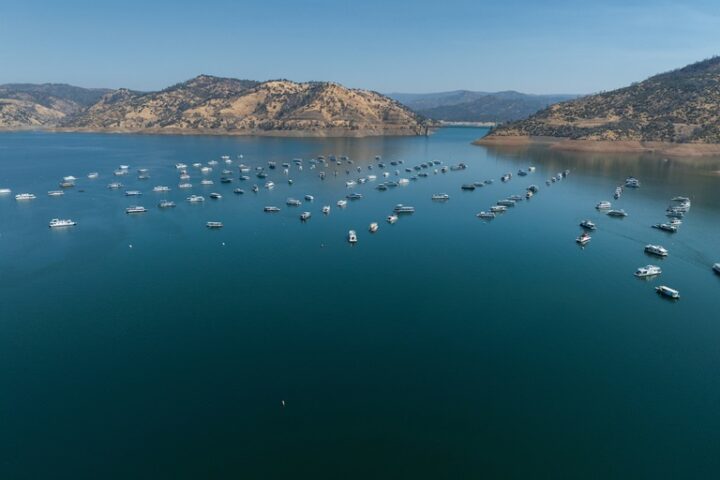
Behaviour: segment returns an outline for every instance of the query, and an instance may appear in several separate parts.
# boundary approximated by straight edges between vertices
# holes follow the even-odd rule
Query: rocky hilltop
[[[478,143],[488,145],[518,144],[536,138],[552,143],[552,139],[565,140],[554,145],[559,148],[602,151],[648,150],[706,153],[720,152],[720,57],[715,57],[673,71],[657,75],[628,87],[584,97],[550,106],[524,120],[508,123],[495,129]]]
[[[258,135],[310,135],[317,136],[416,135],[425,134],[428,125],[425,120],[398,102],[375,92],[346,88],[337,84],[325,82],[298,83],[285,80],[259,82],[202,75],[158,92],[137,92],[125,89],[107,91],[92,104],[60,114],[51,109],[31,122],[27,116],[19,116],[0,104],[0,128],[42,127],[75,131]]]

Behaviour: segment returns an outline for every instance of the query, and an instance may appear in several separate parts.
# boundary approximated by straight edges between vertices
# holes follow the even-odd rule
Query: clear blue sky
[[[144,90],[159,89],[202,73],[253,79],[327,80],[383,92],[422,92],[461,89],[493,91],[511,89],[532,93],[586,93],[613,88],[720,53],[720,1],[553,0],[443,1],[339,0],[241,0],[167,1],[0,0],[0,82],[61,82],[84,86],[123,87]]]

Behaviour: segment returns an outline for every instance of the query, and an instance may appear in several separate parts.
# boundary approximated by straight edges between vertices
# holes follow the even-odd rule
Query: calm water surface
[[[18,133],[0,134],[0,188],[13,188],[13,195],[0,197],[0,478],[718,478],[720,467],[720,280],[710,269],[720,257],[720,160],[684,161],[648,156],[592,156],[535,150],[491,151],[469,144],[485,130],[445,129],[429,138],[291,139]],[[248,183],[219,184],[221,164],[209,175],[217,184],[200,187],[200,173],[191,168],[193,191],[179,190],[175,163],[205,162],[225,154],[254,166],[305,158],[305,170],[291,169],[292,187],[279,168],[269,174],[277,188],[253,194]],[[344,181],[368,174],[375,155],[406,162],[400,169],[433,159],[468,163],[467,171],[440,173],[382,193],[369,183],[354,188],[365,196],[342,211],[334,203],[349,193]],[[674,195],[690,195],[694,206],[675,236],[651,228]],[[616,204],[630,214],[625,220],[605,217],[593,208],[630,174],[639,177],[643,187],[626,192]],[[489,223],[473,216],[510,194],[521,194],[531,182],[540,186],[539,194]],[[119,181],[145,194],[135,199],[106,188],[119,164],[148,168],[151,180],[138,180],[135,173]],[[356,162],[321,181],[306,159],[322,154],[348,155]],[[585,250],[573,242],[585,217],[599,225]],[[79,177],[77,188],[56,199],[46,195],[66,174]],[[390,226],[384,220],[397,202],[416,206],[416,213]],[[644,282],[632,276],[635,269],[652,262],[665,270],[660,278]],[[675,303],[658,297],[652,288],[662,282],[680,290],[683,299]],[[671,256],[659,261],[643,254],[645,243],[661,243]],[[207,195],[216,190],[224,198],[190,206],[184,199],[191,193]],[[499,176],[530,165],[538,171],[502,185]],[[75,219],[76,228],[51,231],[46,222],[55,217]],[[284,207],[285,198],[314,194],[315,201],[298,208]],[[496,183],[470,192],[460,191],[461,184],[492,178]],[[572,173],[563,181],[546,188],[545,179],[567,167]],[[139,216],[125,215],[124,208],[137,202],[151,211]],[[39,196],[34,202],[15,202],[14,194],[28,191]],[[177,208],[163,211],[155,207],[162,197],[177,201]],[[358,231],[359,243],[351,248],[345,237],[351,227]],[[226,228],[211,232],[203,225],[210,220],[223,221]],[[431,202],[431,193],[450,193],[447,203]],[[151,192],[158,183],[174,188],[166,195]],[[263,205],[280,205],[280,214],[263,214]],[[366,231],[371,221],[381,222],[375,236]],[[297,218],[304,209],[314,214],[305,224]],[[325,203],[334,206],[329,217],[319,211]],[[90,171],[100,171],[100,179],[86,179]],[[344,173],[360,165],[364,173]],[[240,185],[245,195],[231,194]]]

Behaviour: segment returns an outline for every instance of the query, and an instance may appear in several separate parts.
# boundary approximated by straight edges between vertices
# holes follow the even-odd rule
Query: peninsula
[[[107,132],[120,133],[252,135],[273,136],[337,136],[424,135],[435,124],[388,97],[368,90],[346,88],[338,84],[327,82],[298,83],[286,80],[260,82],[202,75],[157,92],[139,92],[130,90],[84,89],[67,85],[45,84],[41,85],[15,84],[0,86],[0,130],[40,129],[58,131]]]
[[[720,57],[715,57],[679,69],[657,75],[627,87],[584,97],[552,105],[525,119],[504,124],[494,129],[484,138],[477,140],[476,144],[488,146],[510,146],[545,144],[554,149],[597,152],[655,152],[667,155],[690,156],[720,154]]]

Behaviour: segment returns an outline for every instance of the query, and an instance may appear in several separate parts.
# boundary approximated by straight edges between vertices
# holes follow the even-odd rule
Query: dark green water
[[[483,130],[445,128],[430,138],[342,139],[271,139],[18,133],[0,135],[0,188],[12,188],[14,194],[0,198],[0,479],[75,478],[716,478],[720,473],[720,281],[710,267],[720,260],[720,175],[720,161],[689,162],[650,157],[588,156],[532,151],[500,153],[469,145]],[[370,183],[354,188],[366,197],[341,211],[334,203],[348,193],[345,173],[319,181],[316,170],[290,171],[295,185],[288,186],[279,168],[270,175],[278,187],[253,194],[247,181],[245,196],[230,193],[238,184],[201,187],[197,171],[192,171],[193,192],[177,190],[176,161],[189,164],[241,153],[249,166],[329,154],[348,155],[360,166],[403,158],[401,169],[432,159],[469,165],[468,170],[436,175],[381,193]],[[473,214],[533,183],[540,185],[539,195],[491,222],[479,221]],[[693,206],[678,234],[670,235],[648,227],[661,220],[671,196],[692,196]],[[593,209],[628,175],[636,175],[644,185],[615,202],[631,215],[621,220],[604,217]],[[134,200],[106,188],[118,164],[149,168],[151,180],[120,179],[128,188],[143,190],[144,196]],[[587,249],[574,243],[582,218],[593,219],[599,227]],[[45,196],[65,174],[79,177],[78,188],[57,199]],[[397,202],[414,205],[417,212],[391,226],[383,221]],[[634,269],[648,263],[660,264],[665,273],[651,282],[633,278]],[[680,290],[683,299],[674,303],[659,298],[652,288],[662,282]],[[653,259],[642,253],[645,243],[661,243],[671,251],[667,260]],[[538,171],[501,185],[499,175],[533,164]],[[189,206],[186,195],[222,191],[222,199]],[[49,230],[46,222],[55,217],[76,219],[78,226],[64,231]],[[460,184],[494,177],[496,183],[473,192],[460,192]],[[315,194],[312,205],[289,209],[284,199]],[[138,202],[151,210],[143,216],[127,216],[123,208]],[[546,188],[545,179],[568,167],[569,178]],[[155,206],[163,196],[176,200],[177,208],[163,212]],[[353,248],[345,240],[348,228],[357,229],[360,242]],[[19,204],[12,196],[29,190],[39,198]],[[204,225],[208,220],[223,220],[225,229],[209,232]],[[158,183],[174,187],[166,196],[150,192]],[[449,192],[447,203],[432,203],[431,193]],[[282,206],[280,214],[263,214],[263,205]],[[314,216],[304,225],[297,217],[306,208]],[[366,232],[370,221],[381,222],[376,235]],[[319,213],[323,204],[334,206],[329,217]],[[98,180],[84,178],[91,171],[101,172]],[[210,176],[218,182],[221,163]]]

